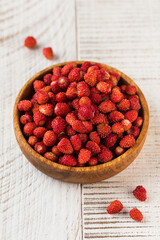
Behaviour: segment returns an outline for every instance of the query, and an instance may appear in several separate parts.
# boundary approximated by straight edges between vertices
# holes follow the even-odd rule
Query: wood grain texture
[[[107,0],[93,1],[77,0],[78,50],[78,55],[80,60],[92,60],[104,63],[115,67],[128,75],[139,85],[146,97],[149,105],[150,113],[150,125],[147,140],[141,152],[135,161],[124,171],[110,179],[100,183],[82,185],[82,191],[83,239],[102,240],[107,239],[114,240],[119,239],[128,240],[132,239],[137,240],[156,240],[160,239],[160,206],[159,202],[160,190],[159,186],[160,178],[160,166],[159,162],[160,156],[160,97],[159,93],[160,83],[159,79],[160,75],[159,71],[160,67],[160,1],[153,1],[135,0],[131,1],[125,0],[120,1],[116,0]],[[106,213],[106,207],[115,199],[121,200],[124,205],[124,209],[122,213],[113,216]],[[132,191],[136,186],[141,184],[146,187],[148,194],[148,200],[144,203],[140,202],[132,196]],[[137,207],[144,213],[144,221],[141,223],[137,223],[130,219],[128,213],[132,207]]]
[[[29,163],[21,152],[16,142],[13,130],[12,117],[13,106],[16,97],[19,91],[26,81],[38,71],[57,62],[63,61],[76,60],[75,27],[75,4],[74,0],[64,1],[56,0],[52,1],[48,0],[43,0],[39,1],[35,0],[30,1],[10,0],[6,2],[2,0],[0,4],[0,77],[2,87],[0,91],[1,116],[1,140],[0,183],[0,193],[1,209],[0,218],[2,229],[2,233],[0,230],[0,240],[33,240],[74,239],[81,240],[81,187],[77,184],[68,184],[52,179],[38,171]],[[32,50],[23,47],[24,38],[29,35],[33,35],[37,38],[38,45],[36,49]],[[47,46],[52,46],[56,58],[52,61],[45,59],[42,54],[42,49]]]

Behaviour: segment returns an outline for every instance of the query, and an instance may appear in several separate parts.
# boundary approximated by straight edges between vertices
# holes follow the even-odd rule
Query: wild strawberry
[[[77,163],[76,159],[71,155],[65,155],[59,158],[59,164],[60,164],[68,166],[75,166]]]
[[[99,67],[97,66],[92,66],[88,68],[87,73],[92,72],[96,71],[94,70],[99,70]]]
[[[84,125],[86,130],[85,129],[85,133],[89,133],[93,130],[93,126],[91,122],[89,121],[82,121],[83,125]]]
[[[105,146],[109,148],[114,146],[117,140],[117,135],[116,134],[112,134],[112,133],[108,135],[104,140],[104,142]]]
[[[122,93],[125,93],[127,85],[121,85],[120,88]]]
[[[64,102],[65,103],[61,102],[59,103],[57,103],[54,109],[54,113],[58,116],[66,116],[68,112],[69,113],[70,112],[70,108],[68,104]]]
[[[84,163],[88,162],[91,156],[91,151],[90,151],[87,149],[82,148],[79,153],[78,156],[78,161],[80,164],[84,164]]]
[[[98,67],[98,69],[102,68],[102,65],[99,63],[95,63],[92,65]]]
[[[126,131],[130,129],[132,125],[132,123],[127,119],[123,119],[121,122],[124,128],[124,131]]]
[[[118,134],[123,133],[124,132],[124,128],[122,124],[123,123],[118,122],[116,124],[115,122],[112,126],[112,132]]]
[[[61,75],[61,68],[59,67],[54,67],[53,70],[53,74],[59,76]]]
[[[119,146],[118,145],[115,149],[115,154],[118,156],[122,155],[124,152],[124,148],[123,148]]]
[[[115,86],[117,87],[112,88],[112,92],[110,96],[111,101],[114,103],[118,103],[123,99],[123,95],[119,87]]]
[[[70,140],[75,151],[79,151],[81,148],[81,139],[79,135],[77,134],[78,135],[71,136]]]
[[[48,93],[42,90],[39,90],[37,93],[37,100],[39,104],[44,104],[48,102],[49,98]]]
[[[54,93],[52,92],[48,92],[48,95],[49,99],[48,103],[52,103],[50,104],[55,105],[56,101],[56,97]]]
[[[81,81],[83,77],[83,73],[81,69],[79,68],[73,68],[69,73],[68,77],[71,83],[72,82],[74,81],[77,82]]]
[[[94,112],[92,108],[91,107],[91,106],[86,105],[81,107],[80,107],[78,111],[78,117],[81,116],[82,117],[81,120],[88,120],[93,119],[94,115]]]
[[[55,144],[52,148],[52,151],[55,155],[60,156],[61,156],[62,153],[59,151],[57,146]]]
[[[33,135],[33,131],[36,127],[36,124],[33,122],[29,122],[25,124],[23,130],[24,133],[29,136]]]
[[[56,162],[58,158],[57,155],[56,155],[52,152],[46,152],[44,155],[44,157],[48,159],[53,162]]]
[[[43,77],[43,81],[47,84],[45,85],[50,85],[52,77],[52,74],[47,74]]]
[[[37,137],[32,135],[33,136],[29,136],[28,141],[28,142],[32,147],[38,142],[38,138]]]
[[[139,97],[136,95],[131,96],[129,97],[130,105],[130,109],[137,110],[139,110],[141,107],[139,100]]]
[[[68,78],[63,76],[62,76],[58,78],[58,84],[61,89],[66,90],[66,89],[69,85],[69,83],[70,83]]]
[[[52,81],[50,85],[53,92],[54,93],[56,94],[57,93],[61,91],[61,89],[59,85],[58,86],[58,81]]]
[[[72,103],[72,107],[76,109],[77,110],[78,110],[80,106],[79,105],[79,99],[77,98],[73,100]]]
[[[53,146],[57,141],[57,135],[51,130],[49,130],[45,132],[43,139],[43,143],[47,146]]]
[[[110,75],[108,69],[104,68],[101,68],[100,70],[102,77],[103,81],[106,81],[110,79]]]
[[[118,81],[120,80],[120,76],[117,72],[111,71],[108,72],[111,74],[111,75],[116,77]]]
[[[107,208],[107,212],[110,214],[118,213],[123,209],[123,205],[119,200],[115,200],[112,202],[111,203]]]
[[[30,111],[32,107],[32,105],[31,101],[27,100],[21,100],[18,104],[18,110],[21,111]]]
[[[33,87],[35,91],[36,92],[44,87],[45,87],[45,83],[44,82],[39,80],[35,80],[33,84]]]
[[[126,93],[129,95],[135,95],[136,93],[136,87],[132,85],[128,85],[126,88]]]
[[[88,165],[90,166],[94,166],[98,164],[98,161],[96,157],[91,157],[88,161]]]
[[[21,124],[25,125],[26,123],[30,122],[34,121],[33,120],[32,116],[28,114],[25,114],[21,116],[20,119]]]
[[[81,97],[79,101],[79,106],[83,106],[87,105],[90,106],[91,105],[91,101],[89,97]]]
[[[72,125],[72,128],[76,131],[80,133],[85,133],[86,131],[86,129],[83,123],[79,120],[75,120]]]
[[[136,221],[140,221],[139,222],[143,220],[143,214],[140,212],[141,211],[136,208],[133,208],[130,212],[129,214],[132,219]]]
[[[36,136],[38,138],[43,138],[44,135],[47,130],[46,128],[42,127],[36,127],[33,131],[34,136]]]
[[[102,124],[98,124],[97,127],[97,131],[101,138],[105,138],[107,136],[111,133],[111,127],[106,123],[100,123]]]
[[[111,90],[111,88],[109,84],[105,82],[100,81],[100,82],[97,83],[96,87],[100,92],[108,94],[106,93],[109,93]]]
[[[133,135],[135,139],[136,138],[139,136],[140,130],[138,127],[134,126],[132,126],[128,131],[127,129],[127,133]]]
[[[35,122],[37,126],[43,126],[46,122],[47,120],[45,115],[38,111],[36,111],[33,115],[34,122]]]
[[[100,143],[100,138],[97,132],[96,131],[94,132],[90,132],[89,136],[91,140],[92,141],[98,144]]]
[[[60,92],[56,94],[56,102],[65,102],[67,99],[66,94],[64,92]]]
[[[34,146],[35,151],[39,153],[40,154],[44,154],[45,153],[47,149],[43,142],[37,142]]]
[[[101,101],[102,103],[102,96],[100,94],[96,94],[94,93],[90,95],[90,98],[92,102],[98,105],[98,103],[99,105]]]
[[[76,67],[77,67],[77,66],[76,62],[70,62],[72,63],[68,63],[62,67],[61,72],[61,73],[63,76],[67,76],[72,69]]]
[[[57,82],[58,84],[58,78],[61,76],[57,75],[52,75],[51,82],[52,83],[53,82]]]
[[[118,122],[124,119],[124,116],[121,112],[117,111],[113,111],[109,114],[109,118],[111,122]]]
[[[72,154],[73,152],[73,148],[70,141],[66,138],[62,138],[59,142],[57,146],[59,151],[65,154]]]
[[[87,72],[84,76],[84,79],[86,83],[92,87],[96,85],[97,81],[97,78],[93,71],[91,71]]]
[[[138,186],[133,190],[133,194],[138,200],[143,201],[145,201],[147,197],[146,194],[146,189],[142,186]]]
[[[94,118],[91,120],[92,124],[97,124],[95,125],[102,123],[108,123],[108,120],[106,115],[101,113],[96,113],[98,114],[95,114]]]
[[[81,65],[81,69],[83,72],[87,72],[88,69],[91,65],[91,63],[87,61],[85,62]]]
[[[112,161],[113,155],[113,154],[108,148],[104,147],[105,148],[101,148],[101,151],[98,155],[98,160],[103,163],[106,162],[110,161],[111,159]]]
[[[138,116],[138,112],[135,110],[129,110],[131,111],[127,111],[125,114],[125,118],[127,118],[130,122],[134,122],[137,118]]]
[[[87,142],[88,138],[87,134],[81,133],[79,135],[81,139],[82,144],[85,144]]]
[[[55,57],[54,56],[53,51],[51,47],[46,47],[48,48],[43,48],[43,52],[42,50],[44,56],[48,59],[51,60]]]
[[[62,132],[64,131],[66,125],[66,121],[61,117],[57,116],[59,117],[54,118],[52,122],[52,126],[54,133],[56,133],[58,135]]]
[[[35,47],[37,43],[35,38],[33,36],[29,36],[25,39],[24,44],[24,46],[28,48],[34,48]]]
[[[86,82],[82,81],[78,83],[77,86],[77,95],[80,97],[86,96],[87,98],[90,94],[90,90]]]
[[[133,135],[127,135],[125,136],[124,136],[120,142],[120,146],[123,148],[127,148],[132,147],[135,143],[135,137],[134,139]]]
[[[71,112],[67,114],[66,117],[66,122],[71,125],[72,125],[75,120],[77,120],[76,115],[72,112]]]
[[[120,111],[126,111],[130,109],[130,101],[127,99],[122,99],[121,102],[118,103],[117,106]]]
[[[73,129],[69,124],[65,129],[66,135],[70,137],[75,135],[76,133],[75,129],[74,131]]]
[[[101,151],[101,150],[97,143],[96,143],[92,141],[88,141],[86,145],[86,148],[92,152],[90,153],[97,154]]]
[[[39,104],[35,103],[36,104],[33,104],[32,110],[33,114],[37,112],[39,112]]]
[[[141,127],[143,122],[143,118],[138,116],[137,119],[133,122],[133,126],[134,125],[137,127]]]
[[[54,109],[52,104],[44,104],[39,106],[39,111],[43,114],[47,116],[52,116],[53,112]]]
[[[72,84],[71,82],[67,89],[66,94],[67,98],[72,100],[73,99],[77,97],[77,83],[76,82],[72,82]]]
[[[105,100],[107,101],[103,101],[98,107],[99,111],[101,111],[103,113],[108,113],[113,111],[116,110],[116,107],[114,103],[109,100]]]
[[[52,130],[52,124],[53,118],[49,118],[48,116],[47,121],[45,126],[47,130]]]

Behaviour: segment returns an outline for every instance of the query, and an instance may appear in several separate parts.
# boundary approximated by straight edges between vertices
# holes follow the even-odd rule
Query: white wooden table
[[[1,229],[0,240],[85,240],[89,239],[98,240],[108,239],[112,240],[121,239],[126,240],[131,239],[160,240],[160,234],[160,0],[154,0],[47,0],[6,0],[0,0],[0,96],[1,110],[0,115],[1,121],[0,194],[0,222]],[[148,136],[142,151],[134,162],[124,171],[108,180],[99,183],[82,185],[65,183],[48,177],[40,172],[31,165],[22,154],[16,142],[12,125],[12,111],[15,98],[23,84],[35,73],[52,64],[76,59],[81,60],[91,60],[105,63],[114,66],[134,79],[146,96],[150,111],[150,124]],[[142,204],[132,196],[131,191],[139,184],[144,185],[148,192],[148,200]],[[106,207],[114,199],[120,199],[125,206],[123,212],[113,216],[106,213]],[[138,223],[129,218],[128,213],[132,207],[137,207],[144,213],[144,219],[142,223]],[[35,36],[38,42],[38,47],[34,50],[29,50],[23,47],[24,38],[29,35]],[[46,46],[52,46],[56,56],[53,61],[46,60],[42,55],[42,49]]]

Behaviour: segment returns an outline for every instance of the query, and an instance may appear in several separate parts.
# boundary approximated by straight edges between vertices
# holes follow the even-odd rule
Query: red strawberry
[[[117,103],[121,101],[123,99],[123,95],[119,87],[115,86],[117,87],[114,87],[112,90],[112,94],[111,92],[110,98],[113,103]]]
[[[121,85],[120,88],[123,94],[124,93],[125,93],[127,85]]]
[[[96,131],[94,132],[90,132],[89,136],[92,141],[98,144],[100,143],[100,138],[97,132]]]
[[[63,76],[62,76],[58,78],[58,84],[61,89],[66,90],[66,89],[69,85],[70,82],[68,78]]]
[[[135,137],[134,139],[133,135],[126,135],[125,138],[124,136],[120,142],[120,146],[123,148],[127,148],[132,147],[135,143]]]
[[[53,146],[57,141],[57,135],[51,130],[49,130],[45,132],[43,139],[43,143],[47,146]]]
[[[54,94],[55,92],[55,94],[63,90],[59,87],[58,82],[59,81],[52,81],[50,85],[50,86],[52,90]]]
[[[87,142],[88,138],[87,134],[81,133],[79,135],[81,139],[82,144],[85,144]]]
[[[84,125],[86,130],[85,129],[85,133],[89,133],[93,130],[93,126],[91,122],[89,121],[82,121],[83,125]]]
[[[107,208],[107,212],[110,214],[118,213],[123,209],[123,205],[119,200],[115,200],[112,202],[111,203]]]
[[[53,115],[53,111],[54,109],[52,104],[44,104],[39,106],[39,111],[43,114],[47,116],[52,116]]]
[[[121,112],[117,111],[113,111],[109,114],[109,118],[111,122],[118,122],[124,119],[124,116]]]
[[[97,81],[97,77],[95,73],[95,71],[87,71],[88,72],[84,75],[84,79],[86,83],[92,87],[94,87],[96,85]],[[87,69],[89,70],[91,68]]]
[[[136,95],[131,96],[129,97],[130,105],[130,109],[137,110],[139,110],[141,107],[139,100],[139,97]]]
[[[136,93],[136,87],[132,85],[128,85],[126,88],[126,93],[129,95],[135,95]]]
[[[113,154],[108,148],[104,147],[100,149],[102,150],[101,151],[98,155],[98,160],[103,163],[106,162],[110,161],[111,159],[112,161],[113,155]]]
[[[137,138],[140,132],[140,129],[138,127],[134,126],[133,126],[128,130],[127,131],[128,134],[131,134],[135,137],[133,138]]]
[[[59,76],[61,75],[61,68],[59,67],[54,67],[53,70],[53,74]]]
[[[97,124],[95,125],[102,123],[108,123],[108,120],[106,115],[101,113],[96,113],[98,114],[95,114],[94,118],[91,120],[92,124]]]
[[[110,75],[108,69],[104,68],[101,68],[100,71],[101,72],[103,81],[106,81],[110,79]]]
[[[31,101],[27,100],[21,100],[18,104],[18,110],[21,111],[30,111],[32,107],[32,105]]]
[[[88,162],[91,156],[91,151],[87,150],[89,149],[84,149],[84,148],[80,150],[78,157],[78,161],[80,164],[84,164],[84,163]]]
[[[29,136],[33,135],[33,131],[36,127],[36,124],[33,122],[29,122],[25,124],[23,130],[24,133]]]
[[[37,127],[33,130],[33,134],[38,138],[43,138],[44,135],[47,130],[46,128],[42,127]]]
[[[81,70],[84,72],[87,72],[88,69],[91,65],[92,64],[88,61],[84,62],[81,66]]]
[[[91,157],[88,162],[89,167],[90,166],[94,166],[98,164],[98,162],[97,158],[93,157]]]
[[[120,111],[126,111],[130,109],[130,101],[127,99],[122,99],[121,102],[118,103],[117,106]]]
[[[44,157],[48,159],[53,162],[56,162],[58,158],[57,155],[56,155],[52,152],[46,152],[44,155]]]
[[[90,98],[93,103],[98,105],[98,103],[99,105],[102,100],[102,96],[99,94],[94,93],[90,95]]]
[[[106,123],[100,123],[102,124],[98,124],[97,127],[97,131],[101,138],[105,138],[107,136],[111,133],[111,127]]]
[[[101,82],[103,81],[99,82],[98,82],[96,86],[96,87],[100,92],[108,94],[106,93],[109,93],[111,90],[111,88],[109,84],[105,82]]]
[[[68,104],[64,102],[65,103],[60,103],[62,102],[58,103],[55,105],[54,112],[57,116],[66,116],[68,112],[69,113],[70,112],[70,108]]]
[[[47,84],[45,85],[50,85],[52,77],[52,74],[47,74],[43,77],[43,81]]]
[[[131,218],[136,221],[140,221],[139,222],[143,220],[143,214],[140,212],[141,211],[136,208],[134,208],[129,212],[131,213],[129,213]]]
[[[77,83],[76,82],[72,82],[72,84],[71,82],[67,89],[66,94],[67,98],[72,100],[73,99],[77,97]]]
[[[81,97],[79,101],[79,106],[85,106],[86,105],[91,106],[91,101],[89,97],[84,97],[86,96],[82,97]]]
[[[83,123],[79,120],[75,120],[72,125],[72,128],[76,131],[80,133],[85,133],[86,131],[86,129]]]
[[[34,122],[35,122],[37,126],[43,126],[46,122],[47,120],[45,115],[38,111],[36,111],[33,115]]]
[[[25,114],[20,117],[20,122],[24,125],[29,122],[32,122],[33,120],[32,116],[28,114]]]
[[[40,154],[44,154],[46,151],[47,150],[46,147],[43,142],[37,142],[34,146],[35,151],[39,153]]]
[[[87,72],[94,72],[95,70],[99,70],[99,67],[97,66],[92,66],[88,68]]]
[[[114,146],[117,140],[117,135],[116,134],[112,134],[112,133],[108,135],[104,140],[104,142],[105,146],[109,148]]]
[[[86,148],[92,152],[90,153],[97,154],[101,151],[99,150],[101,150],[97,143],[96,143],[92,141],[88,141],[86,145]]]
[[[137,127],[141,127],[143,122],[143,118],[139,116],[137,118],[133,123],[133,125],[135,125]]]
[[[75,120],[77,120],[76,115],[75,116],[74,112],[69,112],[66,116],[66,122],[71,125],[72,125]]]
[[[116,77],[118,81],[120,80],[120,76],[117,72],[111,71],[108,72],[111,74],[111,75]]]
[[[52,130],[52,122],[53,118],[47,118],[47,120],[46,125],[45,125],[47,130]]]
[[[56,102],[65,102],[67,99],[66,94],[64,92],[60,92],[56,94]]]
[[[31,136],[28,138],[28,142],[32,147],[38,142],[38,138],[35,136]]]
[[[79,68],[73,68],[70,72],[68,76],[68,77],[70,81],[71,82],[76,81],[74,82],[78,82],[82,80],[83,76],[83,71]]]
[[[86,82],[82,81],[78,83],[77,86],[77,95],[80,97],[87,96],[87,98],[90,94],[90,90]]]
[[[47,101],[53,105],[55,105],[56,101],[56,97],[54,93],[52,92],[48,92],[49,101]]]
[[[77,163],[76,159],[71,155],[65,155],[59,158],[59,164],[60,164],[68,166],[75,166]]]
[[[56,133],[58,135],[62,132],[64,131],[66,125],[66,121],[61,117],[57,116],[59,117],[54,118],[52,122],[52,126],[54,133]]]
[[[37,43],[35,38],[33,36],[29,36],[25,39],[24,44],[24,46],[28,48],[34,48],[35,47]]]
[[[81,147],[81,139],[79,135],[77,134],[78,135],[71,136],[70,140],[75,151],[80,151]]]
[[[70,141],[66,138],[62,138],[59,142],[57,146],[59,151],[65,154],[72,154],[73,152],[73,148]]]
[[[39,104],[35,103],[32,108],[33,115],[35,112],[39,112]]]
[[[132,125],[132,123],[127,119],[123,119],[121,122],[124,128],[124,131],[126,131],[130,129]]]
[[[71,63],[67,63],[66,66],[65,64],[61,70],[61,74],[65,76],[67,76],[72,69],[76,67],[77,67],[77,66],[76,62],[69,62]]]
[[[107,101],[103,101],[98,107],[99,111],[101,111],[103,113],[108,113],[113,111],[116,110],[116,107],[114,103],[109,100],[105,100]]]
[[[52,151],[55,155],[60,156],[61,156],[62,153],[59,151],[57,146],[55,144],[52,148]]]
[[[138,112],[135,110],[131,110],[125,113],[125,118],[127,118],[130,122],[134,122],[137,118],[138,116]]]
[[[54,56],[53,51],[51,47],[46,47],[48,48],[43,48],[43,54],[47,59],[52,60]]]
[[[81,107],[80,107],[78,111],[78,117],[82,120],[88,120],[93,119],[94,116],[94,112],[91,106],[86,105]]]
[[[68,125],[65,130],[66,135],[68,135],[70,137],[75,135],[76,133],[75,129],[74,131],[73,128],[69,125]]]
[[[44,87],[45,87],[45,83],[44,82],[39,80],[35,80],[33,84],[33,87],[35,91],[36,92]]]
[[[115,149],[115,154],[118,156],[122,155],[124,152],[124,148],[123,148],[119,146],[118,145]]]
[[[145,201],[147,197],[146,196],[146,189],[142,186],[138,186],[133,190],[133,194],[138,200],[143,201]]]
[[[44,104],[48,102],[49,98],[48,93],[46,91],[40,90],[37,92],[37,100],[39,104]]]
[[[124,128],[122,124],[123,123],[118,122],[116,124],[115,122],[112,126],[112,132],[118,134],[123,133],[124,132]]]

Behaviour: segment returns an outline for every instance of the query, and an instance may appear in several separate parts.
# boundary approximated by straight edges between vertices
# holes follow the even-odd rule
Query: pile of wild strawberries
[[[136,93],[136,87],[132,85],[120,85],[120,77],[118,73],[109,70],[103,67],[98,63],[92,64],[89,62],[85,62],[79,67],[76,62],[71,62],[62,67],[54,67],[53,72],[45,75],[42,79],[38,79],[34,81],[33,86],[35,92],[30,100],[23,100],[18,103],[18,108],[22,113],[20,121],[23,126],[23,133],[27,138],[30,145],[40,154],[52,161],[69,166],[91,166],[106,162],[124,153],[124,151],[133,146],[140,132],[140,128],[143,122],[142,116],[138,116],[141,107],[138,95]]]

